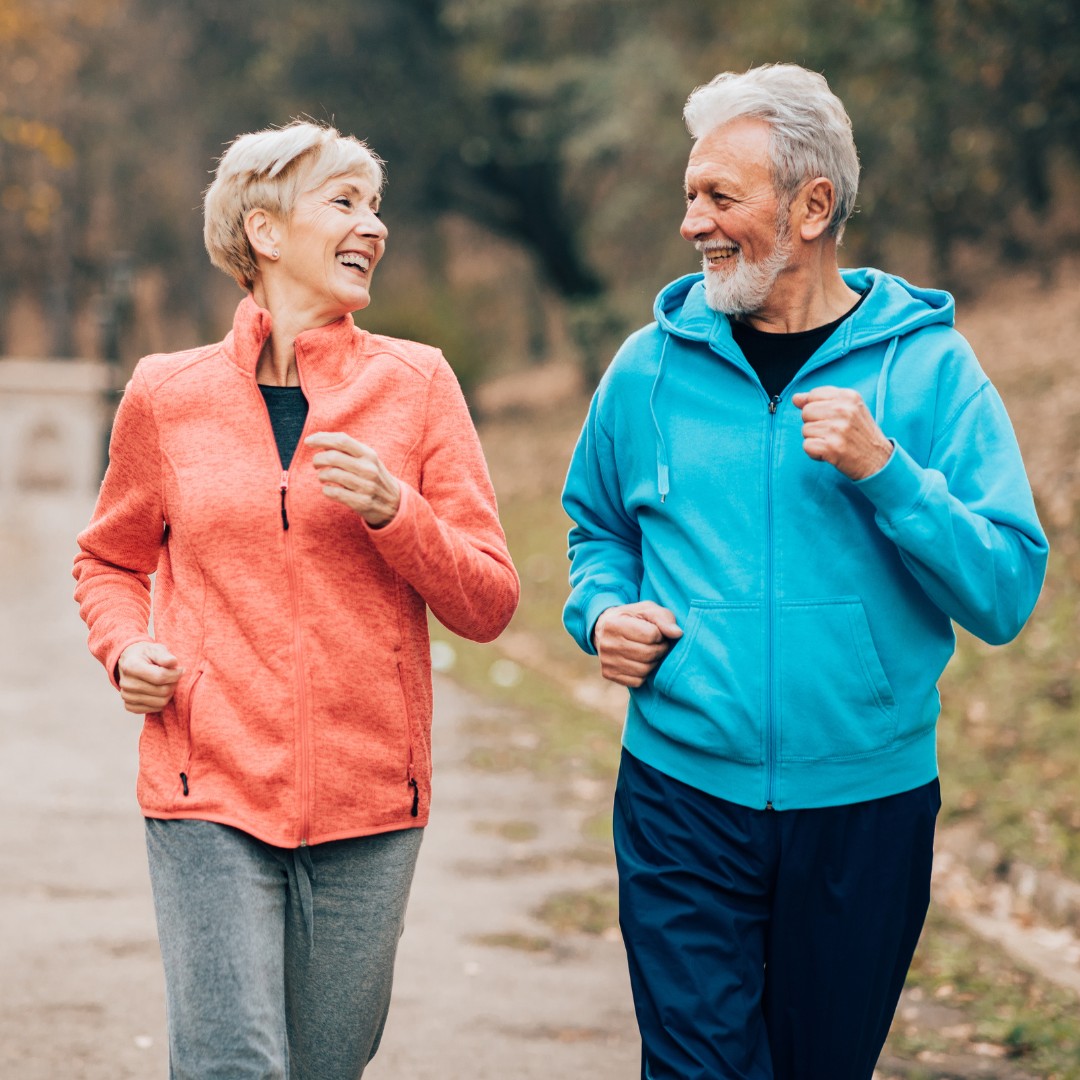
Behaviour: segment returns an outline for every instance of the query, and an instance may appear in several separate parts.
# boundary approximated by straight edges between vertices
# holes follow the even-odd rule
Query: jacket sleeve
[[[519,581],[506,545],[483,452],[457,379],[443,358],[431,380],[421,452],[421,478],[418,490],[401,481],[401,502],[395,518],[383,528],[367,528],[368,534],[385,561],[419,593],[438,619],[452,632],[475,641],[490,641],[499,635],[509,622],[519,601]]]
[[[153,640],[148,631],[151,601],[149,575],[156,570],[162,541],[164,514],[159,441],[147,389],[138,369],[126,389],[115,418],[110,440],[109,464],[90,523],[77,539],[79,550],[74,562],[75,598],[89,630],[89,646],[116,686],[116,664],[123,650],[135,642]]]
[[[592,633],[599,615],[607,608],[639,601],[643,571],[640,530],[625,508],[620,495],[613,440],[601,421],[600,402],[606,384],[602,384],[594,396],[570,464],[563,494],[563,506],[574,524],[569,534],[570,581],[572,590],[564,608],[563,619],[566,629],[585,652],[595,654]]]
[[[1003,403],[993,385],[986,381],[963,403],[935,437],[927,467],[922,467],[898,444],[884,468],[856,484],[875,506],[877,526],[898,548],[903,561],[930,598],[954,621],[990,644],[1003,644],[1017,635],[1034,608],[1042,586],[1049,546],[1038,519],[1017,442]]]

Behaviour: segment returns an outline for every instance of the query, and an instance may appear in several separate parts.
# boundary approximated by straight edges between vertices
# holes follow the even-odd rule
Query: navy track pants
[[[940,798],[938,780],[902,794],[851,805],[805,810],[754,810],[717,798],[669,777],[624,751],[615,795],[614,837],[619,876],[620,917],[642,1045],[642,1080],[869,1080],[888,1031],[928,908],[934,829]]]

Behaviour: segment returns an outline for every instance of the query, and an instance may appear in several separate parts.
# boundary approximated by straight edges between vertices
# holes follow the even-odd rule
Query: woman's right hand
[[[127,711],[139,714],[159,712],[172,699],[178,680],[184,672],[178,661],[162,643],[144,640],[128,646],[121,654],[117,664],[120,693]]]

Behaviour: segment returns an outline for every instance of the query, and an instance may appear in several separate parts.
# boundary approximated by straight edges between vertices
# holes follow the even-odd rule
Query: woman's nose
[[[388,230],[385,224],[373,211],[369,211],[355,226],[355,230],[361,235],[385,241],[388,235]]]

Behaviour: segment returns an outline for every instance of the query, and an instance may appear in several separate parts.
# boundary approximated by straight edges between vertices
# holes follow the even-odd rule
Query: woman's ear
[[[824,177],[816,177],[804,185],[796,199],[797,226],[800,237],[805,241],[810,242],[818,239],[827,229],[831,221],[835,208],[835,190],[831,181]]]
[[[280,257],[279,247],[281,232],[280,228],[273,216],[263,208],[255,208],[248,211],[244,218],[244,229],[251,247],[256,254],[268,260],[276,260]]]

